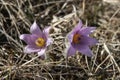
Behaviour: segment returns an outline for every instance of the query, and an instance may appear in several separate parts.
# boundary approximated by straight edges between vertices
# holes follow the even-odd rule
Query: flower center
[[[74,34],[73,39],[73,43],[77,44],[80,43],[81,35],[79,34]]]
[[[42,38],[38,38],[35,42],[36,45],[40,47],[43,47],[45,44],[45,40]]]

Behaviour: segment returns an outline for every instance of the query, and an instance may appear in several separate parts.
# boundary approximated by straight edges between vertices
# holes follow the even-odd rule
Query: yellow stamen
[[[81,42],[80,41],[81,35],[79,34],[74,34],[73,39],[73,43],[77,44]]]
[[[35,42],[36,45],[40,47],[43,47],[45,44],[45,40],[42,38],[38,38]]]

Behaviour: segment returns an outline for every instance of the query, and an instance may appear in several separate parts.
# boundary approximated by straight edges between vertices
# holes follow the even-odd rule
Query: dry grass
[[[31,0],[0,0],[0,79],[3,80],[59,80],[95,80],[119,80],[120,78],[120,6],[120,2],[114,3],[108,3],[102,1],[107,1],[109,1],[110,0],[106,0],[100,1],[102,0],[35,0],[37,1]],[[79,19],[81,19],[85,25],[89,25],[98,27],[97,28],[95,32],[94,32],[92,36],[98,39],[99,43],[95,46],[91,48],[93,52],[94,56],[91,58],[89,58],[83,55],[77,53],[74,57],[70,57],[66,60],[63,55],[65,55],[64,51],[65,49],[65,45],[67,42],[65,44],[65,38],[68,32],[70,32],[74,26],[78,23]],[[42,30],[45,26],[51,25],[53,29],[50,34],[54,39],[54,44],[51,45],[48,49],[47,54],[48,58],[45,60],[40,59],[36,54],[27,55],[23,53],[23,49],[26,44],[19,39],[19,35],[25,33],[29,33],[29,29],[34,20],[36,20],[39,25],[41,25]],[[118,1],[120,0],[116,0],[114,1]]]

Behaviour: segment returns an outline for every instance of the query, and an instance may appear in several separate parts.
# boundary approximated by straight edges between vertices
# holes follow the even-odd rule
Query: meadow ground
[[[0,0],[0,80],[120,80],[120,1],[118,0],[35,0]],[[64,58],[65,53],[64,52],[65,48],[66,41],[65,43],[66,36],[74,27],[78,22],[80,18],[82,20],[84,25],[96,26],[96,30],[91,36],[96,38],[99,42],[98,44],[92,47],[91,48],[92,51],[94,55],[90,58],[83,55],[79,53],[76,53],[76,55],[68,58]],[[26,44],[22,41],[19,38],[20,35],[26,33],[30,33],[29,29],[35,19],[36,20],[39,26],[40,24],[42,30],[45,26],[52,26],[52,28],[50,32],[50,36],[54,38],[54,43],[48,47],[47,54],[47,59],[43,60],[36,55],[38,54],[24,54],[23,50]]]

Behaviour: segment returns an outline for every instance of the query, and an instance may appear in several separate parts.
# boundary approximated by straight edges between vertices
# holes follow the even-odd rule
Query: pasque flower
[[[40,56],[44,55],[46,48],[46,47],[52,43],[52,38],[49,37],[49,33],[50,27],[45,28],[42,32],[39,27],[36,23],[36,20],[32,25],[30,29],[31,34],[24,34],[20,35],[20,39],[24,40],[27,44],[27,45],[24,50],[25,53],[30,53],[37,52],[39,56]]]
[[[88,35],[91,34],[92,31],[95,30],[95,27],[83,27],[83,25],[81,21],[79,21],[79,22],[75,28],[68,34],[68,40],[70,44],[69,48],[68,49],[67,56],[71,56],[75,54],[76,52],[77,51],[89,57],[93,56],[92,55],[92,53],[89,47],[96,44],[97,42],[97,40],[93,38],[92,38]]]

